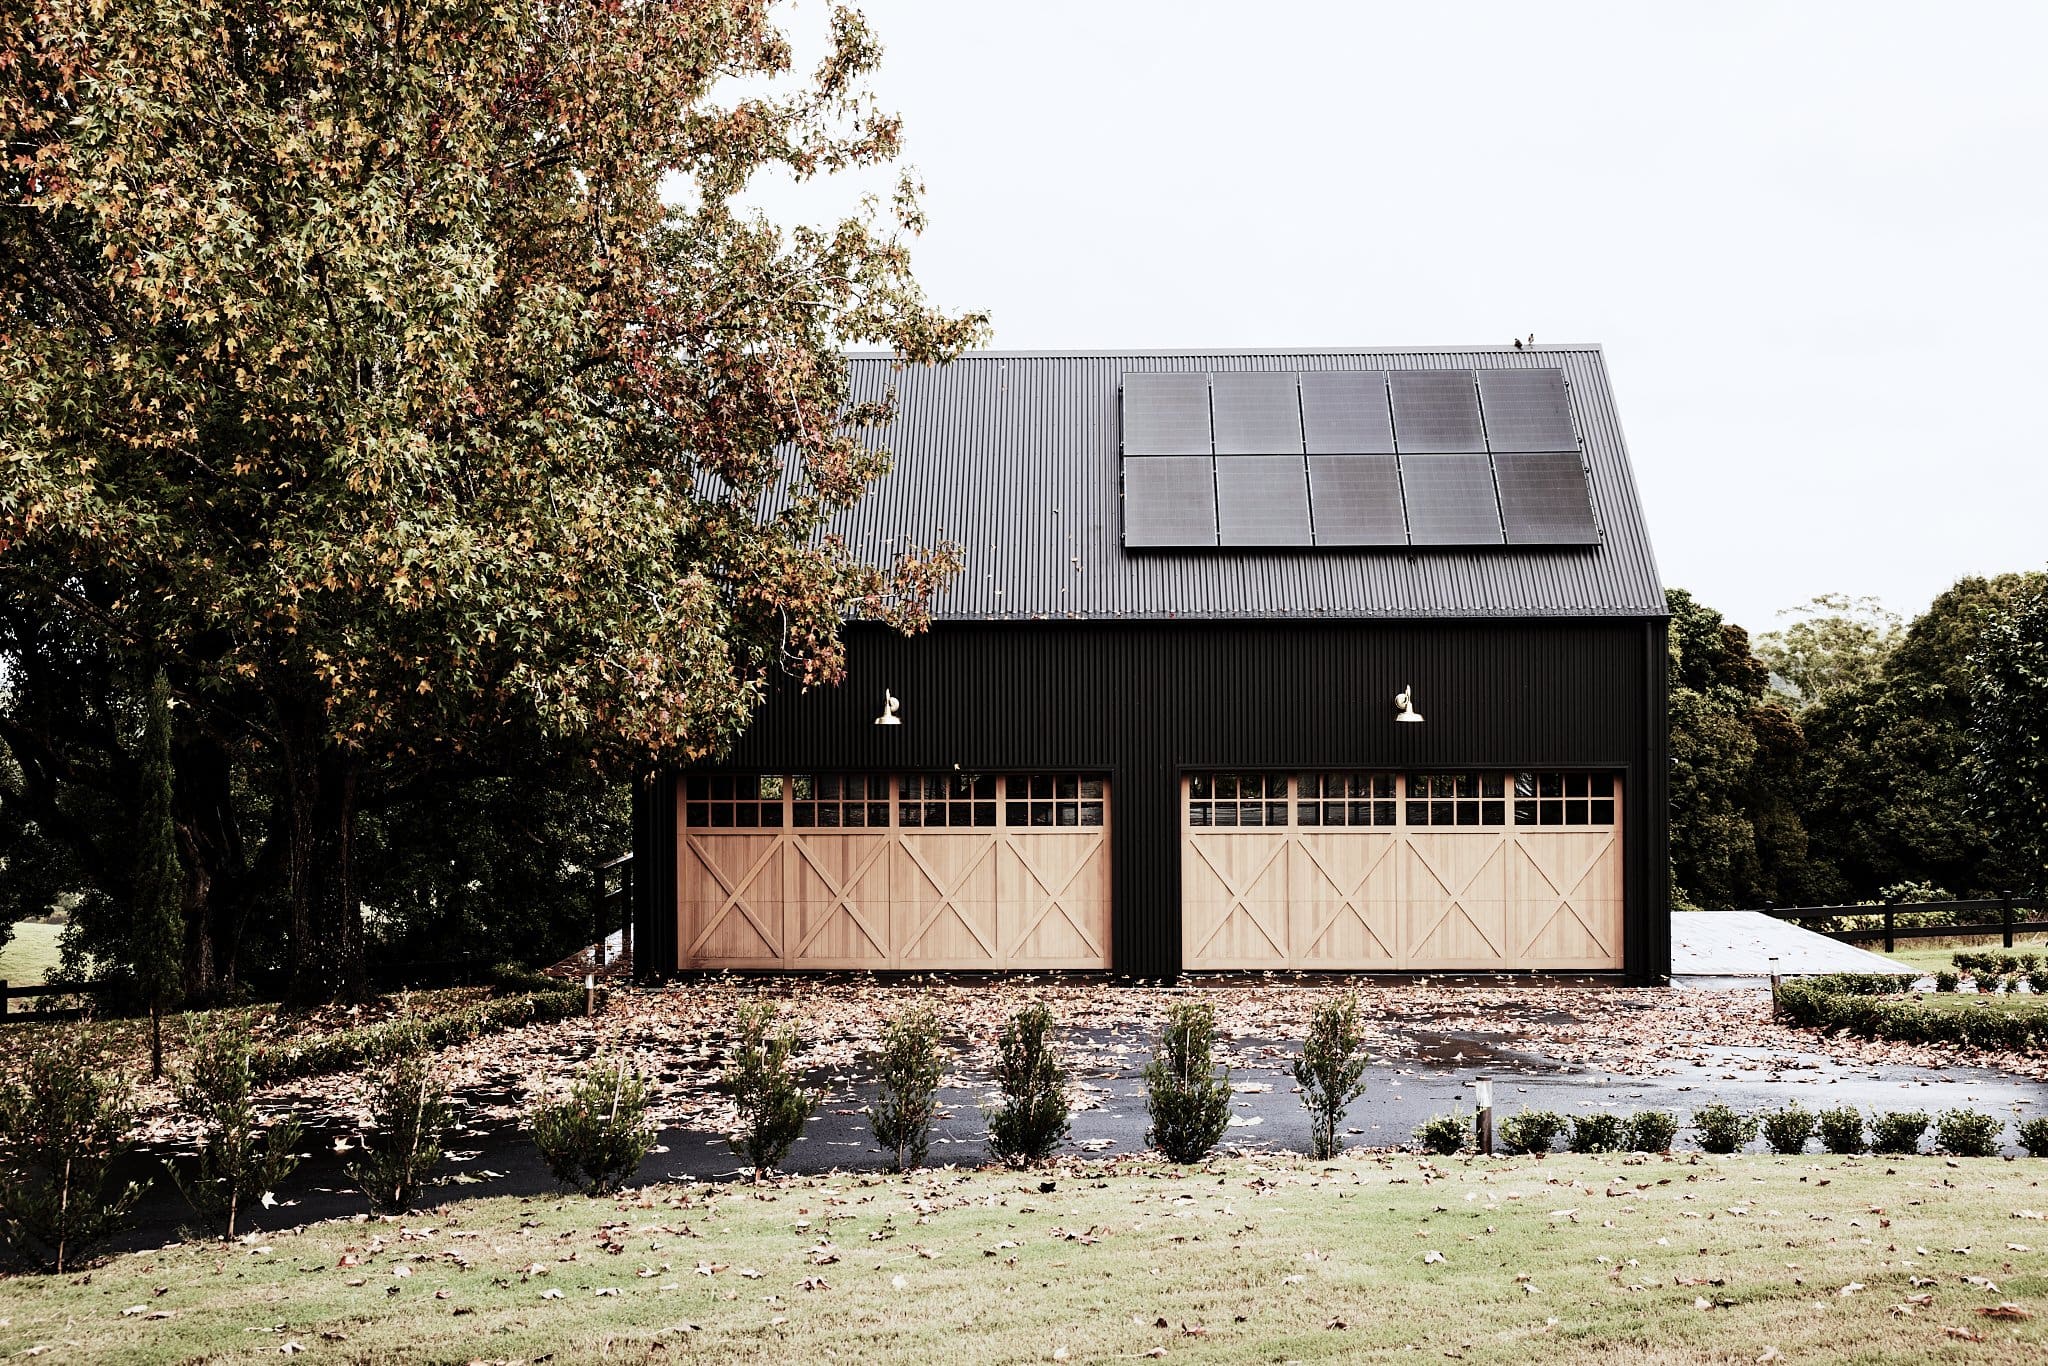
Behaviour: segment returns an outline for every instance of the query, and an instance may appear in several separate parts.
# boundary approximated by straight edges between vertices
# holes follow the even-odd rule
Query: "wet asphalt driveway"
[[[1989,1068],[1855,1063],[1776,1047],[1708,1047],[1670,1061],[1659,1075],[1623,1075],[1500,1046],[1499,1040],[1418,1023],[1406,1030],[1398,1056],[1370,1068],[1365,1094],[1351,1107],[1346,1137],[1353,1146],[1386,1147],[1409,1144],[1415,1126],[1435,1114],[1470,1114],[1475,1077],[1493,1077],[1497,1120],[1527,1107],[1562,1111],[1669,1109],[1685,1122],[1694,1108],[1714,1100],[1752,1111],[1798,1101],[1812,1109],[1848,1104],[1870,1110],[1970,1108],[2011,1118],[2039,1113],[2048,1105],[2048,1084]],[[1145,1150],[1147,1125],[1142,1071],[1152,1043],[1150,1032],[1134,1027],[1073,1031],[1074,1053],[1088,1061],[1075,1071],[1075,1108],[1067,1153],[1076,1156],[1131,1155]],[[477,1092],[461,1098],[478,1120],[450,1138],[440,1198],[551,1194],[555,1187],[516,1121],[501,1116],[521,1103],[516,1094]],[[1299,1046],[1288,1040],[1232,1038],[1223,1046],[1235,1091],[1227,1149],[1306,1151],[1309,1126],[1288,1067]],[[860,1109],[870,1089],[859,1071],[827,1071],[809,1078],[825,1099],[785,1165],[791,1173],[883,1166]],[[274,1228],[363,1211],[335,1148],[349,1130],[331,1122],[308,1130],[308,1156],[279,1207],[256,1212],[253,1228]],[[639,1181],[732,1179],[743,1174],[722,1135],[699,1128],[668,1128],[638,1174]],[[949,1077],[928,1161],[974,1165],[986,1159],[982,1076]],[[121,1246],[154,1246],[174,1237],[190,1217],[169,1180],[157,1177],[138,1211],[138,1222]],[[136,1175],[160,1172],[161,1151],[138,1155]],[[1678,1147],[1690,1146],[1690,1132],[1681,1130]]]

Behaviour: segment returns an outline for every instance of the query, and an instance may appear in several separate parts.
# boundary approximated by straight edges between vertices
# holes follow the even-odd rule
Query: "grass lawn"
[[[230,1246],[196,1244],[120,1257],[85,1276],[12,1279],[0,1291],[0,1354],[85,1362],[270,1359],[302,1347],[305,1361],[596,1361],[601,1359],[1086,1361],[1153,1356],[1210,1361],[1373,1359],[1490,1361],[2040,1361],[2048,1351],[2048,1163],[1796,1157],[1426,1160],[1409,1154],[1321,1164],[1283,1158],[1181,1170],[1144,1165],[807,1179],[766,1187],[656,1186],[615,1201],[490,1199],[397,1221],[333,1222]]]
[[[60,924],[37,922],[15,922],[12,937],[0,951],[0,979],[14,986],[40,985],[58,963],[58,939],[65,927]]]
[[[2048,957],[2048,945],[2037,936],[2016,936],[2012,950],[2004,949],[2001,936],[1995,934],[1987,936],[1961,936],[1936,940],[1900,941],[1898,951],[1885,956],[1899,963],[1902,970],[1915,970],[1929,975],[1940,970],[1953,970],[1953,953],[1970,950],[2019,953],[2032,952]],[[1877,951],[1880,946],[1862,945]]]

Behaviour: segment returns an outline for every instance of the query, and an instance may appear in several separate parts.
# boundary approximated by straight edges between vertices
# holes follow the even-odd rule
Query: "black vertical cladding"
[[[647,773],[635,780],[633,799],[634,850],[632,896],[634,923],[634,975],[637,980],[650,981],[669,974],[677,961],[676,870],[676,785],[669,774]]]
[[[1639,619],[1300,621],[945,622],[909,638],[864,625],[849,629],[847,680],[835,689],[777,691],[719,767],[762,772],[845,770],[1096,771],[1111,777],[1115,965],[1125,976],[1173,976],[1180,963],[1178,779],[1184,770],[1223,767],[1290,771],[1459,767],[1580,767],[1620,771],[1625,781],[1626,968],[1631,981],[1654,981],[1668,972],[1662,622]],[[642,847],[671,871],[647,882],[650,919],[671,921],[661,943],[673,964],[673,854],[673,782],[665,811],[652,814]],[[1423,725],[1396,724],[1393,696],[1411,685]],[[875,726],[885,687],[901,699],[900,727]]]

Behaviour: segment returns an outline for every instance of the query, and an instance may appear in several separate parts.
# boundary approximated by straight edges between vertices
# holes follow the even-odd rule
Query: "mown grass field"
[[[14,923],[12,937],[0,951],[0,979],[14,986],[40,985],[58,964],[58,939],[65,927],[58,924],[31,921]]]
[[[1995,934],[1987,936],[1961,936],[1936,940],[1903,941],[1895,952],[1886,956],[1899,963],[1902,971],[1913,970],[1929,975],[1941,970],[1953,970],[1953,955],[1959,951],[1983,951],[2020,953],[2031,952],[2048,957],[2048,945],[2037,936],[2016,937],[2014,948],[2005,950],[2001,936]],[[1876,945],[1863,945],[1876,951],[1881,948],[1881,941]]]
[[[391,1362],[670,1360],[1083,1361],[1159,1357],[1205,1361],[1360,1360],[1566,1361],[2037,1362],[2048,1353],[2048,1163],[1940,1159],[1672,1158],[1424,1159],[1409,1154],[1317,1164],[1282,1158],[1183,1170],[1144,1165],[807,1179],[763,1188],[665,1185],[610,1201],[499,1198],[393,1221],[335,1222],[226,1247],[212,1242],[119,1257],[86,1276],[19,1278],[0,1285],[0,1355],[93,1363],[276,1359]]]

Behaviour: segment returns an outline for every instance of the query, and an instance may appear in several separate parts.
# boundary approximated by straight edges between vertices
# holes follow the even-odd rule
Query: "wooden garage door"
[[[1110,962],[1109,795],[1107,780],[1081,775],[689,775],[680,805],[678,836],[678,968],[902,969],[1107,968]]]
[[[1621,968],[1623,907],[1619,780],[1607,773],[1205,773],[1188,778],[1183,787],[1183,963],[1190,969],[1296,968],[1314,970],[1482,971],[1504,969],[1609,970]]]

